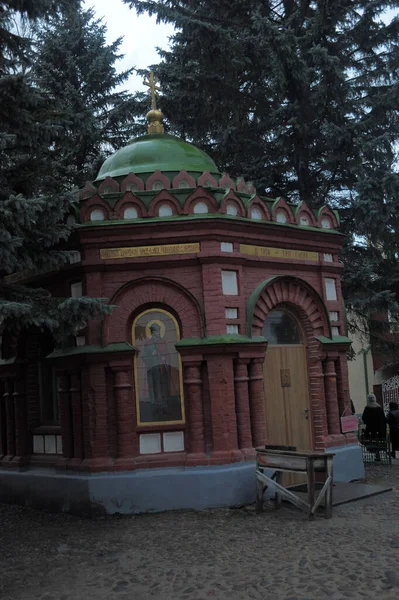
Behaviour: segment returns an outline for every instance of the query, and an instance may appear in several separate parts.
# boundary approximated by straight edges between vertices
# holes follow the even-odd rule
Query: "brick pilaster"
[[[202,396],[201,361],[184,363],[183,367],[184,371],[184,384],[186,403],[188,412],[189,434],[189,452],[193,454],[200,454],[204,453],[204,420]]]
[[[233,373],[233,361],[231,356],[226,356],[210,355],[207,361],[208,371],[209,387],[211,402],[212,433],[213,439],[213,452],[225,452],[236,451],[238,448],[236,414],[235,409],[234,384]]]
[[[249,396],[251,420],[252,440],[254,447],[261,447],[265,445],[266,441],[265,405],[264,394],[264,381],[263,368],[264,358],[256,358],[251,360],[249,367]]]
[[[340,429],[339,412],[337,396],[337,380],[336,376],[335,363],[333,359],[327,358],[324,362],[324,373],[325,395],[327,415],[328,427],[329,434],[332,435],[340,434]]]
[[[249,380],[248,373],[248,365],[250,361],[249,359],[239,359],[234,362],[234,376],[235,394],[237,421],[239,449],[252,448],[251,422],[249,402],[249,395],[248,384]]]

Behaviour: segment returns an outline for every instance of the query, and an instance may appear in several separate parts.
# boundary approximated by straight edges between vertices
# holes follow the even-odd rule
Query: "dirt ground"
[[[399,467],[370,466],[367,470],[368,481],[375,483],[381,482],[393,485],[393,492],[334,508],[333,519],[326,520],[320,516],[311,522],[297,509],[285,506],[280,510],[268,510],[257,516],[251,508],[213,510],[201,512],[186,511],[129,517],[108,517],[89,520],[66,515],[48,514],[19,507],[0,505],[0,600],[230,600],[307,600],[372,598],[382,600],[398,599],[399,595]]]

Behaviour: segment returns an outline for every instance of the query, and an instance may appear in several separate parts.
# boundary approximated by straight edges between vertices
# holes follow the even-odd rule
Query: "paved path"
[[[110,517],[87,520],[65,515],[50,515],[22,508],[0,505],[0,600],[7,600],[257,600],[338,600],[347,598],[389,600],[399,598],[399,467],[373,467],[368,467],[368,480],[376,483],[382,481],[395,487],[391,493],[335,508],[333,520],[318,518],[312,522],[294,508],[284,507],[279,511],[268,510],[261,515],[245,509],[169,513],[131,517]]]

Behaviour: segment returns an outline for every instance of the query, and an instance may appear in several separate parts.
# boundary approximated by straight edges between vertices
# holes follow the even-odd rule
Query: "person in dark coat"
[[[392,457],[395,458],[395,451],[399,451],[399,407],[398,403],[394,402],[390,402],[389,407],[389,411],[387,416],[387,420],[390,428],[390,435],[391,441]]]
[[[382,408],[377,402],[374,394],[369,394],[367,397],[367,404],[363,412],[362,419],[366,427],[366,436],[371,437],[386,438],[386,419]]]
[[[376,440],[377,439],[386,439],[386,420],[384,412],[380,405],[377,402],[374,394],[369,394],[367,397],[367,404],[363,412],[362,419],[366,427],[365,438]],[[379,450],[374,450],[376,456],[376,460],[380,461],[380,455]]]

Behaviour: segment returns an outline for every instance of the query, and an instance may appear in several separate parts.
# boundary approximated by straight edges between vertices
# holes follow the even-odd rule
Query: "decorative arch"
[[[151,191],[153,191],[153,187],[154,183],[160,183],[163,185],[163,189],[170,189],[171,185],[169,180],[161,171],[157,170],[146,180],[146,190]]]
[[[237,209],[237,216],[242,217],[246,217],[246,211],[243,202],[239,196],[231,189],[226,193],[223,199],[220,206],[219,212],[225,214],[227,209],[227,204],[232,203]]]
[[[190,175],[188,174],[186,170],[181,170],[178,175],[175,176],[172,182],[172,187],[173,189],[177,189],[181,188],[181,186],[182,182],[186,184],[185,188],[195,188],[196,186],[194,178]]]
[[[178,283],[169,279],[160,277],[144,277],[129,282],[121,287],[110,300],[110,304],[118,306],[113,313],[105,317],[103,329],[103,341],[104,345],[117,342],[131,341],[131,330],[133,319],[139,310],[145,310],[146,307],[161,306],[177,315],[180,321],[182,337],[205,337],[204,317],[200,306],[196,298],[185,288]]]
[[[97,191],[100,195],[111,193],[117,193],[120,191],[119,184],[117,181],[109,176],[107,176],[104,181],[102,181]]]
[[[323,228],[323,223],[322,225],[323,218],[327,218],[330,221],[331,225],[330,229],[337,229],[339,226],[339,221],[337,213],[329,208],[328,206],[323,206],[318,210],[317,215],[317,221],[319,227]]]
[[[236,190],[236,185],[232,178],[230,177],[228,173],[224,173],[222,177],[219,181],[219,188],[229,189]]]
[[[144,204],[141,199],[134,195],[131,191],[127,191],[118,201],[115,206],[114,211],[117,218],[123,219],[123,213],[125,208],[129,206],[134,206],[137,210],[139,218],[147,216],[147,211]]]
[[[84,185],[83,189],[80,190],[79,195],[80,200],[85,200],[91,197],[95,194],[96,194],[96,189],[88,180]]]
[[[111,211],[110,207],[106,201],[96,194],[84,202],[81,206],[80,212],[80,216],[81,222],[90,221],[90,215],[93,210],[97,208],[104,210],[105,220],[110,220],[111,216]]]
[[[251,209],[256,208],[260,211],[263,217],[262,220],[266,220],[271,221],[271,215],[267,205],[261,199],[258,195],[254,195],[250,200],[247,206],[247,217],[251,219]]]
[[[209,171],[205,171],[198,179],[196,184],[200,187],[211,187],[218,188],[218,182],[213,175],[210,174]]]
[[[308,226],[315,227],[316,225],[316,221],[315,217],[313,213],[306,203],[303,200],[295,209],[294,213],[296,222],[298,225],[302,225],[301,221],[301,217],[306,217],[308,222]]]
[[[246,307],[247,333],[249,337],[261,335],[265,320],[269,312],[275,308],[287,306],[293,308],[300,318],[309,344],[315,336],[325,336],[331,339],[331,329],[327,310],[322,299],[316,290],[305,281],[297,277],[280,275],[264,280],[259,284],[248,298]]]
[[[217,206],[217,202],[213,195],[205,189],[201,188],[196,188],[188,197],[185,202],[184,210],[185,214],[192,214],[193,212],[194,206],[197,202],[201,201],[206,203],[209,209],[209,213],[216,213],[218,209]]]
[[[154,217],[158,217],[158,209],[161,204],[165,204],[169,205],[172,209],[174,214],[179,215],[183,213],[182,207],[178,201],[171,193],[166,190],[161,190],[151,201],[148,208],[148,216]]]
[[[130,172],[122,182],[121,185],[121,191],[124,193],[128,191],[141,191],[145,189],[144,183],[141,179],[132,172]]]
[[[274,201],[272,208],[272,217],[273,221],[278,222],[278,212],[284,212],[287,218],[286,222],[290,224],[294,224],[295,220],[294,215],[291,208],[283,198],[279,198]]]

